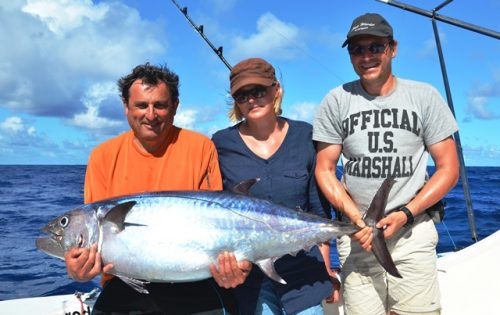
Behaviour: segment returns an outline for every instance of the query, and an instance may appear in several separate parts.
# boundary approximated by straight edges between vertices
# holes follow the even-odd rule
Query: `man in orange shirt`
[[[91,153],[86,171],[84,191],[84,201],[88,203],[122,195],[152,191],[177,190],[222,190],[222,181],[215,147],[208,138],[195,132],[173,126],[173,120],[179,103],[178,76],[166,67],[156,67],[147,63],[133,69],[132,73],[122,78],[118,82],[126,114],[131,130],[109,140],[96,147]],[[217,285],[219,283],[228,288],[243,282],[247,274],[243,271],[249,268],[250,262],[237,262],[231,253],[222,253],[219,257],[219,270],[212,266],[212,273],[216,281],[212,279],[188,283],[153,283],[148,286],[149,295],[139,293],[117,278],[105,273],[113,268],[112,264],[102,266],[98,247],[94,246],[90,249],[74,248],[64,254],[68,275],[78,281],[88,281],[103,272],[103,290],[94,306],[93,314],[144,314],[148,313],[191,314],[213,311],[236,313],[231,293]]]

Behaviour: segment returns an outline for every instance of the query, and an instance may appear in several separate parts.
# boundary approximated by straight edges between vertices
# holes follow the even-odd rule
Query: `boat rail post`
[[[477,231],[474,212],[468,183],[467,171],[466,171],[460,137],[458,130],[454,133],[454,137],[459,160],[459,168],[467,209],[468,221],[471,232],[472,239],[476,242],[478,241]],[[432,21],[433,29],[441,67],[446,94],[448,104],[454,117],[456,117],[451,93],[441,44],[436,21],[433,17]]]

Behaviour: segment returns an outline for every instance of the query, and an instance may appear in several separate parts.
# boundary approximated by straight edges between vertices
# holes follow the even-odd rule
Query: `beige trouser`
[[[398,269],[403,279],[396,278],[387,274],[374,257],[373,253],[364,251],[356,241],[351,244],[351,238],[345,235],[337,240],[337,244],[342,270],[344,308],[347,315],[385,314],[391,310],[399,314],[439,314],[441,306],[436,263],[437,256],[435,250],[438,238],[434,224],[427,215],[423,214],[415,219],[414,225],[410,228],[402,228],[394,237],[387,241],[387,246]]]

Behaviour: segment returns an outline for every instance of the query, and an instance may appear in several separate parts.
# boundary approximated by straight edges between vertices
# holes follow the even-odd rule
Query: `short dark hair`
[[[149,62],[142,65],[139,65],[134,68],[131,73],[119,79],[117,83],[123,100],[128,104],[130,87],[135,80],[142,79],[145,84],[157,85],[160,81],[165,83],[169,89],[171,98],[175,103],[178,99],[179,95],[178,87],[179,83],[179,79],[178,75],[169,69],[166,65],[158,66],[151,65]]]

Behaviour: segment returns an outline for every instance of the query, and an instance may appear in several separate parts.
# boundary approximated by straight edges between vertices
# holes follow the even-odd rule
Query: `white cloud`
[[[500,81],[493,77],[490,83],[485,84],[479,87],[472,89],[469,93],[467,107],[467,114],[479,119],[487,120],[500,118],[500,107],[498,103],[500,102]],[[470,120],[470,117],[465,118]]]
[[[82,164],[86,162],[81,156],[88,156],[89,146],[89,142],[85,141],[80,147],[72,146],[66,146],[63,148],[49,136],[43,133],[39,134],[34,126],[30,126],[26,120],[17,116],[11,116],[0,122],[0,153],[1,162],[5,164],[61,164],[61,162],[71,164],[77,163]],[[81,152],[87,153],[82,155]]]
[[[14,117],[9,117],[4,120],[4,121],[0,123],[0,130],[12,134],[16,134],[26,129],[26,128],[23,121],[20,117],[12,116]]]
[[[28,79],[13,75],[17,69],[16,70],[16,65],[5,62],[0,62],[0,91],[2,91],[2,95],[0,95],[0,106],[4,105],[11,108],[20,108],[32,105],[31,101],[33,97],[33,87],[32,82]]]
[[[38,134],[37,129],[29,124],[26,120],[17,116],[6,117],[4,121],[0,122],[0,134],[2,135],[0,138],[0,147],[7,149],[15,148],[13,151],[23,148],[39,148],[48,143],[54,143],[44,135]]]
[[[122,120],[115,120],[101,117],[100,113],[100,109],[106,101],[107,101],[117,98],[116,93],[116,87],[114,82],[107,82],[103,83],[97,83],[90,86],[81,100],[86,108],[85,112],[76,114],[71,121],[73,125],[81,128],[91,130],[95,133],[104,134],[116,134],[117,129],[123,129],[124,123]],[[117,111],[120,109],[123,114],[123,109],[118,106]]]
[[[492,114],[491,112],[487,110],[486,106],[488,101],[488,98],[483,96],[470,96],[468,99],[468,111],[473,114],[476,118],[483,119],[487,119],[491,118]]]
[[[85,95],[82,100],[84,104],[96,103],[100,103],[108,98],[116,95],[116,89],[115,82],[109,81],[108,82],[98,83],[94,84],[88,88]]]
[[[187,109],[183,110],[179,110],[176,114],[174,119],[174,123],[176,126],[188,129],[194,129],[194,124],[196,120],[197,114],[198,116],[198,111],[193,109]]]
[[[500,145],[492,144],[479,145],[481,146],[473,145],[464,145],[463,148],[464,155],[467,165],[472,166],[500,166]]]
[[[88,129],[106,129],[113,128],[122,124],[119,122],[113,121],[100,117],[99,118],[98,106],[89,105],[86,112],[75,115],[72,121],[74,125],[80,127]]]
[[[232,9],[236,4],[237,0],[210,0],[209,3],[211,3],[210,7],[217,13],[220,14],[226,13]]]
[[[79,102],[88,87],[98,82],[113,81],[129,72],[132,67],[158,57],[164,53],[167,45],[162,26],[142,19],[138,11],[119,2],[102,2],[95,4],[89,0],[31,0],[26,4],[16,3],[0,10],[0,19],[2,23],[0,30],[0,43],[12,43],[7,49],[0,49],[0,106],[15,111],[20,111],[37,116],[69,118],[86,110],[85,105]]]
[[[32,126],[27,125],[25,121],[21,118],[16,116],[8,117],[2,122],[0,122],[0,131],[9,137],[13,138],[17,136],[23,137],[24,136],[28,136],[32,137],[36,136],[36,128]]]
[[[233,45],[230,54],[235,60],[239,60],[253,56],[259,56],[265,58],[274,57],[272,58],[289,59],[294,58],[302,47],[301,35],[298,27],[290,23],[283,22],[270,13],[266,13],[259,18],[257,22],[257,33],[251,35],[247,37],[237,36],[233,41]]]
[[[416,51],[417,57],[422,58],[420,59],[438,58],[437,53],[437,49],[436,42],[434,37],[431,38],[426,40],[423,44],[420,49]],[[445,45],[447,42],[447,38],[446,33],[441,33],[440,31],[439,34],[441,45]]]
[[[284,110],[284,116],[296,120],[300,120],[312,123],[318,104],[311,102],[299,102],[301,103],[296,103],[288,107],[288,109]]]
[[[28,127],[27,132],[28,135],[33,136],[35,135],[36,131],[37,130],[33,127]]]
[[[99,4],[95,5],[89,0],[29,0],[27,4],[22,8],[22,11],[38,17],[47,24],[48,28],[53,32],[59,35],[63,35],[67,32],[79,27],[83,24],[85,19],[95,22],[103,19],[103,18],[109,9],[109,6],[105,4]]]

